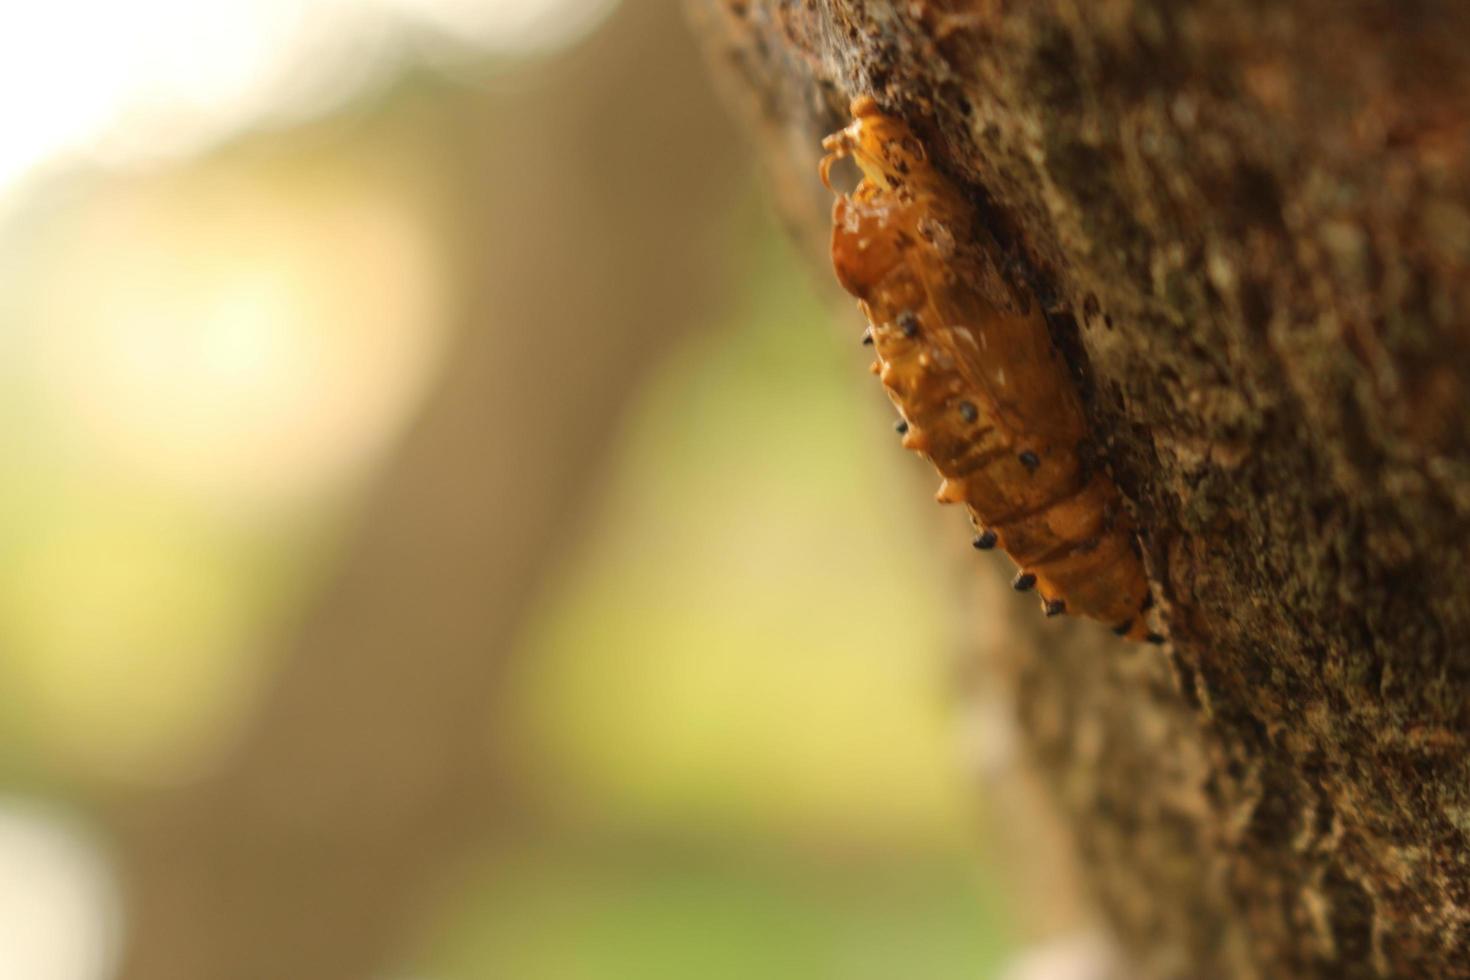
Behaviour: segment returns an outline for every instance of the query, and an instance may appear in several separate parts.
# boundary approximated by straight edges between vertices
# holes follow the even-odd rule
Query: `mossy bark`
[[[918,129],[941,167],[967,187],[1014,269],[1052,309],[1051,327],[1083,379],[1094,433],[1143,529],[1142,546],[1171,642],[1163,651],[1119,644],[1097,628],[1049,629],[1029,618],[1008,633],[1006,666],[1030,752],[1071,821],[1099,903],[1143,975],[1189,977],[1470,976],[1470,361],[1470,6],[1457,2],[1085,2],[693,0],[712,63],[760,135],[787,215],[819,253],[830,204],[815,178],[818,137],[844,123],[849,98],[867,92]]]

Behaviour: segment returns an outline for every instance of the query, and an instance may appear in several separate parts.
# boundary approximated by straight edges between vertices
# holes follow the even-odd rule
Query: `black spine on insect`
[[[854,159],[864,176],[850,193],[839,192],[833,215],[832,259],[838,279],[868,317],[872,368],[909,427],[902,444],[928,458],[943,479],[935,498],[942,504],[964,504],[973,523],[975,549],[1004,548],[1022,569],[1010,584],[1018,591],[1036,591],[1046,612],[1082,615],[1110,626],[1126,622],[1125,635],[1141,641],[1150,633],[1144,615],[1148,581],[1133,523],[1110,473],[1094,463],[1078,365],[1076,325],[1050,294],[1042,295],[1004,267],[1021,252],[984,230],[1004,225],[986,204],[931,166],[925,146],[902,118],[886,113],[873,96],[863,95],[852,102],[852,124],[824,139],[820,178],[831,189],[831,168],[842,158]]]

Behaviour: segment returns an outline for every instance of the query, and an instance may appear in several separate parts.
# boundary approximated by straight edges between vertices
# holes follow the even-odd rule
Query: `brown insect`
[[[1152,599],[1130,522],[1112,480],[1088,461],[1086,424],[1079,395],[1036,302],[1011,286],[979,243],[986,240],[964,195],[931,165],[923,146],[904,122],[885,113],[866,95],[852,102],[853,123],[823,141],[822,180],[830,190],[832,165],[851,156],[864,175],[852,195],[839,195],[834,209],[833,260],[840,283],[856,297],[871,326],[863,341],[875,347],[877,372],[899,412],[903,445],[928,457],[943,477],[938,500],[965,503],[976,528],[976,549],[1003,548],[1021,567],[1012,585],[1019,591],[1038,590],[1047,616],[1068,612],[1100,620],[1130,639],[1162,642],[1144,620]]]

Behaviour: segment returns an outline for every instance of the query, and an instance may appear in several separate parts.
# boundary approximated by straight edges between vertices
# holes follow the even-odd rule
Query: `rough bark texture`
[[[1172,642],[1165,651],[1123,646],[1086,625],[1055,630],[1028,618],[1007,637],[1006,676],[1029,747],[1070,819],[1100,904],[1143,976],[1470,976],[1470,556],[1470,14],[1460,0],[1366,3],[1308,0],[1288,4],[958,0],[694,0],[714,65],[764,140],[782,202],[808,242],[822,242],[830,204],[814,178],[818,137],[844,122],[849,98],[867,92],[915,126],[942,167],[969,188],[1014,268],[1054,310],[1052,329],[1085,382],[1093,428],[1144,531],[1144,553]]]

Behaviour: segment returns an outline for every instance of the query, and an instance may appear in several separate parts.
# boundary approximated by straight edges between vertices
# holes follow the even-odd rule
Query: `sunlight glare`
[[[415,25],[487,52],[540,53],[570,45],[597,26],[617,0],[212,0],[208,4],[184,0],[50,0],[11,6],[0,27],[0,200],[28,173],[52,160],[82,157],[114,165],[140,163],[192,153],[246,126],[279,119],[295,119],[326,111],[401,65]]]
[[[111,975],[118,941],[119,901],[106,859],[90,834],[64,815],[32,802],[12,799],[0,801],[0,975],[10,980],[102,980]]]
[[[426,219],[382,188],[343,181],[332,194],[292,192],[280,181],[202,177],[121,193],[56,229],[61,264],[43,266],[27,316],[38,347],[38,373],[52,411],[71,422],[90,454],[140,479],[215,505],[254,507],[309,499],[343,485],[390,444],[431,380],[447,331],[446,260]]]

